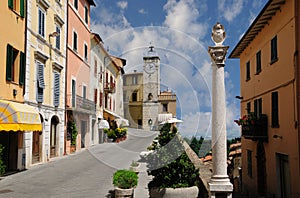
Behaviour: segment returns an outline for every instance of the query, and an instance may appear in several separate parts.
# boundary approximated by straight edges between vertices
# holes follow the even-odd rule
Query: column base
[[[231,198],[232,196],[233,186],[230,182],[227,175],[214,175],[210,181],[209,182],[209,189],[211,194],[211,198]]]

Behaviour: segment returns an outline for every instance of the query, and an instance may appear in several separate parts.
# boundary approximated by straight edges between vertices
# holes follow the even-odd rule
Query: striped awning
[[[40,119],[39,113],[32,107],[26,104],[19,103],[10,101],[0,100],[0,131],[42,131],[42,125]]]

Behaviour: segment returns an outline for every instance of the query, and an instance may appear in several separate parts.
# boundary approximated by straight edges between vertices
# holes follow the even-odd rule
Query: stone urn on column
[[[232,197],[232,193],[233,187],[231,183],[227,174],[227,152],[226,119],[226,109],[225,88],[224,77],[225,57],[227,53],[229,46],[224,46],[223,43],[225,39],[226,35],[223,25],[218,22],[212,27],[212,39],[215,44],[214,46],[209,46],[208,51],[211,58],[212,66],[212,133],[212,145],[213,167],[213,174],[211,179],[209,182],[209,187],[210,193],[212,198],[225,197]]]

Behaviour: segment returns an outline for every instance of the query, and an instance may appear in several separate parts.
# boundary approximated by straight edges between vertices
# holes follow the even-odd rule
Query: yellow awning
[[[42,131],[42,125],[40,119],[39,113],[32,107],[28,105],[10,101],[0,100],[0,131]]]

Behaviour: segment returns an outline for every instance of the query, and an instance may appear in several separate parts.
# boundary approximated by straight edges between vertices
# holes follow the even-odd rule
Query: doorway
[[[50,133],[50,158],[54,157],[56,156],[57,148],[57,129],[59,121],[57,117],[58,116],[53,116],[51,120]]]
[[[81,148],[85,148],[85,143],[86,129],[87,121],[85,121],[81,120]]]
[[[18,151],[18,134],[22,132],[9,132],[3,131],[1,132],[0,133],[0,143],[4,148],[2,154],[2,156],[3,162],[6,167],[6,172],[15,171],[17,170]]]
[[[42,139],[41,141],[42,133],[42,132],[35,131],[33,132],[32,145],[32,164],[37,163],[41,161],[41,145]]]

